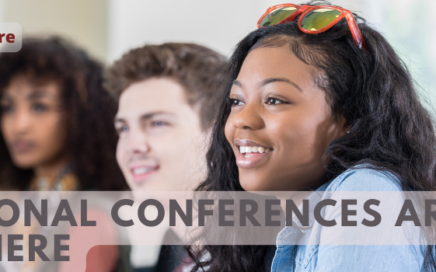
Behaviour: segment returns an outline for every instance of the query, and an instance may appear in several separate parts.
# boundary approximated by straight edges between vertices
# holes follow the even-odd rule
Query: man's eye
[[[151,124],[152,127],[159,127],[166,126],[167,124],[166,122],[160,121],[153,121]]]
[[[233,106],[238,106],[243,105],[243,102],[237,99],[231,98],[229,98],[229,101],[233,108]]]
[[[271,105],[275,105],[279,104],[284,103],[282,100],[275,98],[268,98],[266,102],[266,104]]]
[[[129,127],[127,125],[123,125],[125,126],[122,126],[116,129],[118,134],[122,134],[121,133],[129,131]]]

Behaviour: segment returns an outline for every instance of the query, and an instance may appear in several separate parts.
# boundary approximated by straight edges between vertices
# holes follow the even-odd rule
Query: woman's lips
[[[271,154],[271,152],[265,153],[247,153],[243,154],[238,152],[237,156],[236,157],[236,162],[238,166],[238,167],[247,169],[252,168],[257,166]]]
[[[236,153],[236,162],[239,168],[252,168],[257,166],[264,160],[270,156],[270,153],[274,151],[274,149],[265,145],[260,144],[254,141],[246,139],[237,139],[233,142],[238,150]]]
[[[14,152],[19,154],[24,153],[26,153],[32,150],[35,146],[34,142],[30,141],[22,140],[16,140],[12,142],[12,148]]]

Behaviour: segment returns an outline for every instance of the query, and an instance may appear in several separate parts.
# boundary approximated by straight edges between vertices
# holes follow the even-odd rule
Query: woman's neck
[[[39,165],[34,168],[35,177],[38,178],[48,178],[52,179],[56,177],[68,164],[68,159],[65,157],[52,162]]]

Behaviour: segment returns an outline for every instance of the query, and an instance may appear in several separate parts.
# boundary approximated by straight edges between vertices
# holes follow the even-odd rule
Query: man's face
[[[206,169],[206,161],[205,157],[207,144],[207,134],[201,130],[198,113],[187,102],[185,91],[181,85],[168,78],[153,78],[130,85],[122,94],[119,103],[119,108],[115,120],[115,126],[119,134],[119,139],[117,147],[117,161],[132,191],[166,191],[191,190],[205,177]]]

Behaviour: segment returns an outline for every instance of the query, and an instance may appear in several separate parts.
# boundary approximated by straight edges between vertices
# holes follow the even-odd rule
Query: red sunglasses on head
[[[329,29],[345,17],[357,46],[360,48],[364,47],[368,51],[369,51],[364,40],[351,11],[338,7],[326,5],[313,6],[307,5],[302,6],[293,4],[282,4],[280,5],[276,5],[271,7],[262,15],[257,24],[258,28],[280,24],[292,21],[299,15],[301,14],[298,21],[298,26],[302,32],[310,34],[317,34],[325,31]]]

